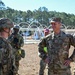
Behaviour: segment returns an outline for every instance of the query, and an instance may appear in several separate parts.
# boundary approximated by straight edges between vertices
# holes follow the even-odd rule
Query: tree
[[[2,10],[6,9],[5,4],[0,0],[0,10]]]

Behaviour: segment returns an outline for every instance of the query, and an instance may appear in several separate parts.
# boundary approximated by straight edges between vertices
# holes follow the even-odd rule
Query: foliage
[[[33,11],[29,10],[25,11],[18,10],[20,11],[12,9],[9,7],[5,7],[5,5],[1,0],[0,3],[0,18],[5,17],[9,18],[16,24],[17,24],[21,22],[29,22],[29,23],[33,21],[35,21],[45,25],[49,26],[49,19],[50,21],[52,17],[61,17],[63,24],[65,24],[67,26],[75,27],[75,15],[73,14],[68,14],[64,12],[62,12],[50,11],[45,7],[40,7],[37,11],[36,9]]]

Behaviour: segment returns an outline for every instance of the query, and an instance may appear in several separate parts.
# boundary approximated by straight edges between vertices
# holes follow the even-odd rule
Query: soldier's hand
[[[48,57],[43,61],[48,64],[49,62],[49,58]]]
[[[71,61],[69,60],[65,60],[64,64],[65,66],[69,66]]]

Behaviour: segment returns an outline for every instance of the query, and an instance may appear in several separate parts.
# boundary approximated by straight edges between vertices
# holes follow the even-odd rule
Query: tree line
[[[42,7],[38,8],[38,10],[35,9],[34,11],[28,10],[27,11],[15,10],[9,7],[6,7],[4,3],[1,1],[0,2],[0,18],[5,17],[9,18],[10,19],[16,24],[20,23],[21,22],[29,22],[29,23],[33,21],[38,22],[45,25],[49,26],[50,24],[49,23],[52,17],[60,17],[62,19],[62,23],[69,27],[74,28],[75,28],[75,15],[73,14],[71,14],[63,12],[49,11],[46,7]]]

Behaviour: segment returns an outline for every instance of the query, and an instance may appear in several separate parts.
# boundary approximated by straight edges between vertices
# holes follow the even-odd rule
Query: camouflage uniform
[[[65,60],[69,60],[71,58],[68,58],[69,54],[69,49],[71,45],[75,47],[75,40],[72,35],[66,34],[65,33],[61,31],[58,35],[54,34],[55,33],[50,34],[43,39],[39,44],[39,51],[41,55],[41,57],[44,61],[47,57],[49,58],[48,68],[49,66],[48,71],[48,75],[71,75],[70,70],[70,65],[66,66],[64,64]],[[43,50],[44,44],[45,41],[48,51],[48,56],[46,54]]]
[[[13,50],[9,42],[5,37],[4,39],[1,35],[0,38],[0,75],[13,75],[12,71],[12,67],[15,67],[14,58],[13,54]],[[3,28],[9,28],[9,29],[13,27],[13,23],[8,19],[3,18],[1,19],[0,20],[0,33],[4,31]]]
[[[24,50],[21,49],[21,46],[22,48],[24,44],[24,40],[22,36],[18,33],[19,29],[19,28],[20,27],[16,26],[12,29],[17,30],[18,30],[16,34],[16,31],[15,31],[10,35],[9,39],[11,42],[12,47],[15,49],[15,53],[14,51],[15,57],[15,63],[17,67],[17,71],[18,73],[19,65],[19,61],[21,60],[22,54],[22,50],[24,55]],[[23,58],[24,58],[24,57],[23,56]]]
[[[46,67],[46,62],[45,64],[44,60],[41,59],[40,62],[40,66],[39,75],[44,75],[44,71]]]
[[[39,75],[44,75],[44,71],[46,67],[47,64],[45,63],[44,59],[41,59],[40,62],[40,66]],[[42,53],[46,54],[44,55],[49,55],[47,53],[47,49],[46,44],[47,43],[43,42],[42,52],[39,52],[39,57],[42,57]],[[41,40],[42,40],[42,39],[41,38]],[[40,45],[40,44],[39,43],[39,45]]]

